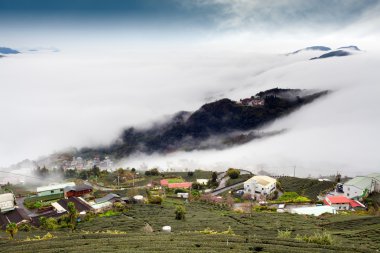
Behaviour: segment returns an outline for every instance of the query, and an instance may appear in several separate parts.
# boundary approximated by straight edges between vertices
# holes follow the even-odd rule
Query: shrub
[[[17,233],[18,232],[18,228],[16,223],[9,223],[6,227],[6,233],[8,233],[9,234],[11,239],[14,239],[14,237]]]
[[[89,221],[93,220],[96,216],[94,212],[87,212],[85,216],[84,217],[84,221]]]
[[[158,176],[160,174],[157,168],[152,169],[147,171],[145,171],[145,175],[148,176]]]
[[[150,204],[156,204],[160,205],[161,204],[163,200],[162,197],[158,196],[151,196],[148,200]]]
[[[326,232],[321,233],[317,232],[319,233],[314,233],[314,235],[304,237],[304,241],[308,242],[309,243],[314,243],[324,245],[329,245],[333,244],[333,239],[330,233]]]
[[[175,210],[175,219],[180,220],[184,220],[185,218],[186,210],[184,206],[177,206]]]
[[[144,227],[142,229],[143,232],[148,233],[152,233],[153,231],[153,229],[147,222]]]
[[[284,192],[284,194],[278,198],[278,201],[283,202],[310,202],[310,199],[306,198],[308,197],[299,196],[298,193],[294,192]]]
[[[287,239],[291,237],[292,231],[291,231],[287,229],[285,230],[278,230],[278,234],[277,237],[283,239]]]
[[[31,231],[32,228],[31,225],[27,224],[22,224],[19,226],[19,230],[22,231],[27,232]]]
[[[123,211],[125,206],[121,203],[119,202],[115,202],[113,205],[113,209],[118,212],[122,212]]]
[[[240,174],[240,170],[231,168],[230,167],[227,171],[227,175],[232,179],[234,179],[238,178]]]

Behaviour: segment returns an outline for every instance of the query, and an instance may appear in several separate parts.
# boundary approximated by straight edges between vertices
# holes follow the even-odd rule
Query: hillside
[[[180,112],[175,115],[167,122],[163,124],[157,124],[148,129],[139,129],[131,127],[123,131],[118,140],[108,147],[94,148],[83,148],[75,155],[85,158],[90,158],[96,155],[109,155],[116,158],[124,157],[136,152],[140,152],[150,154],[155,152],[162,153],[166,153],[181,150],[188,151],[198,149],[220,149],[228,147],[232,145],[241,144],[256,138],[260,138],[280,133],[282,132],[256,133],[254,130],[274,120],[284,116],[328,93],[327,91],[314,92],[309,90],[281,89],[276,88],[259,93],[249,99],[255,98],[263,101],[264,105],[254,106],[249,106],[226,98],[210,103],[204,105],[199,109],[193,112]]]
[[[319,194],[325,191],[333,189],[336,184],[335,182],[327,181],[319,181],[315,179],[302,178],[290,177],[282,177],[278,179],[280,183],[283,190],[287,192],[296,192],[300,195],[305,196],[312,200],[316,201]]]
[[[380,217],[360,215],[345,215],[317,217],[275,213],[255,212],[251,215],[233,212],[222,208],[199,202],[192,202],[186,205],[186,220],[174,220],[174,214],[175,206],[183,202],[178,200],[166,200],[161,206],[153,205],[132,205],[128,211],[123,214],[107,217],[99,217],[91,221],[81,223],[76,231],[72,233],[65,229],[49,230],[56,238],[48,240],[24,241],[27,236],[46,235],[46,230],[33,230],[29,232],[18,232],[17,240],[9,241],[4,232],[0,232],[0,252],[7,252],[119,252],[260,252],[341,252],[370,252],[379,248],[379,231]],[[324,245],[296,240],[296,235],[311,235],[324,231],[330,233],[334,242],[330,245]],[[292,231],[290,238],[278,238],[278,230],[287,230]],[[142,229],[147,222],[154,229],[153,233],[142,232]],[[171,225],[172,233],[159,232],[164,225]],[[223,234],[230,226],[234,234]],[[219,232],[211,235],[206,228]]]

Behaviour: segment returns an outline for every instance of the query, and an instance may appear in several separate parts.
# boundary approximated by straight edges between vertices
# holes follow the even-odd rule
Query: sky
[[[70,147],[96,146],[111,143],[126,126],[149,126],[152,122],[162,120],[181,110],[194,111],[204,103],[223,97],[237,99],[271,87],[326,89],[335,90],[329,97],[269,126],[266,130],[288,129],[285,134],[223,151],[200,151],[148,157],[140,155],[125,159],[123,165],[144,166],[207,168],[220,169],[232,166],[257,170],[261,168],[286,173],[296,165],[302,175],[340,172],[352,175],[380,171],[380,160],[375,153],[377,143],[380,137],[376,130],[380,127],[377,97],[379,75],[375,67],[380,65],[380,49],[378,45],[380,34],[380,1],[328,0],[313,1],[293,0],[276,1],[234,0],[155,1],[151,0],[84,0],[70,1],[42,0],[0,0],[0,45],[21,50],[21,54],[0,58],[0,105],[2,116],[0,127],[0,166],[7,166],[27,158],[33,159]],[[334,48],[355,44],[363,50],[360,54],[340,59],[330,59],[318,62],[310,62],[308,53],[290,57],[283,54],[312,45],[324,45]]]

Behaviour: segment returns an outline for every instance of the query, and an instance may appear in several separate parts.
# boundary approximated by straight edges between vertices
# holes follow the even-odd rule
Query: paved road
[[[19,197],[21,198],[16,198],[16,203],[19,208],[24,209],[27,215],[30,216],[34,216],[35,214],[35,212],[26,208],[23,203],[25,198],[27,197]]]
[[[229,178],[226,174],[226,172],[222,172],[224,173],[219,174],[217,178],[217,180],[219,183],[218,187],[214,190],[217,191],[221,189],[226,187],[226,182],[227,182]],[[252,174],[251,172],[244,170],[240,170],[240,175],[251,174]]]
[[[240,183],[235,184],[221,189],[213,191],[211,194],[214,196],[218,195],[219,194],[232,189],[236,187],[237,186],[243,186],[244,182],[240,182]]]

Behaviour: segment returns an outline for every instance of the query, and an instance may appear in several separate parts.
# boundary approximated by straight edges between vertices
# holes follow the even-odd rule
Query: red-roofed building
[[[350,210],[351,208],[364,207],[366,207],[361,203],[357,201],[353,200],[352,200],[342,195],[340,196],[326,196],[326,198],[324,200],[324,204],[327,205],[331,206],[335,208],[339,211],[340,210]]]
[[[163,186],[167,187],[168,185],[169,184],[167,179],[164,179],[160,180],[160,185]]]
[[[180,183],[170,183],[168,184],[168,188],[173,189],[181,188],[186,189],[190,188],[192,185],[192,183],[190,182],[182,182]]]

